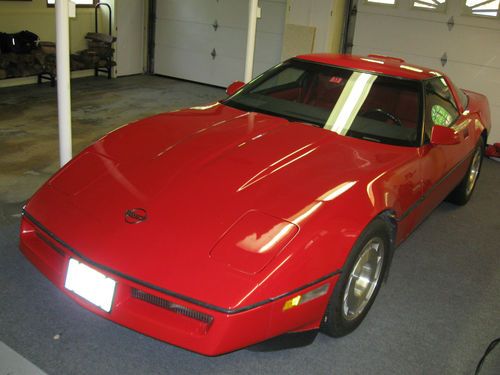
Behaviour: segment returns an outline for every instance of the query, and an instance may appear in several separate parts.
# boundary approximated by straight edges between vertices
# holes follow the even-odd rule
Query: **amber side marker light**
[[[283,306],[283,311],[285,311],[305,303],[320,297],[324,295],[329,291],[330,283],[326,283],[321,286],[310,291],[302,295],[297,295],[290,299],[285,302]]]

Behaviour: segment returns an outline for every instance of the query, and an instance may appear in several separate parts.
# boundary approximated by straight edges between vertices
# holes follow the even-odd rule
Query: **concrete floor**
[[[471,374],[489,342],[500,335],[500,262],[498,252],[500,240],[500,220],[498,214],[498,187],[500,183],[500,163],[485,159],[481,177],[473,198],[464,208],[443,203],[396,252],[388,282],[384,285],[367,318],[353,334],[338,340],[320,334],[312,345],[295,349],[264,353],[242,350],[215,358],[207,358],[147,337],[100,318],[77,305],[60,292],[29,263],[18,250],[20,205],[58,168],[55,89],[45,85],[0,89],[0,375],[24,372],[13,371],[14,361],[25,369],[31,365],[22,356],[48,374],[382,374]],[[110,130],[135,119],[163,111],[212,102],[224,96],[224,90],[165,78],[136,76],[109,81],[101,77],[73,80],[73,101],[75,153]],[[488,358],[481,375],[500,374],[500,346]]]
[[[57,90],[46,84],[0,88],[0,223],[8,223],[15,219],[24,201],[59,168],[58,153]],[[91,77],[72,80],[73,149],[75,154],[108,132],[128,122],[159,113],[190,106],[211,103],[226,96],[223,89],[160,77],[139,75],[110,80],[103,77]]]

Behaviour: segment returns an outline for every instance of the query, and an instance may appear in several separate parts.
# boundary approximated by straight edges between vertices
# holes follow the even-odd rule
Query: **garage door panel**
[[[183,1],[175,0],[161,0],[157,2],[157,19],[182,21],[199,23],[212,24],[216,18],[217,6],[216,0],[181,0]]]
[[[221,56],[216,59],[215,63],[213,80],[214,84],[219,86],[226,87],[231,83],[238,80],[241,80],[244,75],[244,64],[242,64],[241,58],[234,58],[225,56]]]
[[[243,80],[245,63],[248,15],[248,0],[169,0],[157,2],[157,14],[155,60],[155,73],[217,85],[225,86],[235,80]],[[286,0],[262,0],[258,3],[262,9],[262,18],[257,21],[255,65],[262,64],[267,68],[279,62],[281,54],[281,45],[285,14]],[[216,19],[219,27],[215,30],[212,25]],[[215,49],[215,59],[210,55]]]
[[[263,73],[268,70],[276,64],[269,64],[268,62],[260,61],[256,60],[254,64],[254,75],[255,77]]]
[[[491,106],[500,106],[500,67],[495,69],[491,68],[477,67],[466,64],[450,61],[443,70],[448,74],[456,84],[458,86],[474,91],[479,92],[487,96]]]
[[[488,143],[500,142],[500,127],[498,119],[500,119],[500,106],[493,106],[489,109],[491,110],[492,126],[491,132],[489,135],[488,139]]]
[[[498,29],[498,18],[472,16],[465,13],[463,4],[466,0],[447,0],[446,12],[440,12],[415,9],[411,8],[410,4],[402,4],[400,0],[400,7],[391,7],[367,4],[362,0],[358,0],[358,11],[357,15],[363,14],[374,15],[380,15],[390,17],[398,17],[403,18],[409,21],[414,20],[423,20],[433,22],[447,22],[452,15],[453,17],[455,26],[459,25],[485,28],[494,30]],[[397,28],[393,32],[398,33]],[[412,0],[405,0],[408,3]]]
[[[208,25],[196,23],[190,23],[182,21],[170,20],[166,21],[162,20],[158,20],[156,26],[156,46],[160,49],[164,46],[195,50],[207,50],[210,46],[214,44],[215,36],[212,27]],[[177,37],[180,35],[184,36],[181,38]]]
[[[243,44],[237,47],[229,48],[225,42],[225,38],[221,38],[216,44],[217,57],[214,61],[216,67],[216,71],[214,79],[217,83],[213,83],[225,86],[229,83],[238,80],[242,80],[244,76],[244,69],[246,46]],[[275,34],[263,33],[259,33],[256,39],[256,50],[254,62],[254,76],[255,76],[268,69],[277,63],[279,59],[279,54],[281,46],[281,37]],[[227,77],[223,77],[224,73]]]
[[[215,46],[217,53],[217,57],[222,56],[230,57],[239,59],[242,61],[244,61],[246,50],[246,30],[238,29],[234,29],[222,28],[221,32],[217,34],[217,38],[215,40]]]
[[[456,25],[450,33],[445,22],[439,23],[420,20],[414,20],[398,17],[391,17],[390,22],[386,22],[388,17],[381,15],[359,14],[355,34],[356,46],[365,47],[376,46],[380,48],[389,47],[392,51],[399,52],[408,51],[410,45],[413,54],[419,55],[441,57],[445,51],[449,59],[453,59],[471,64],[494,66],[500,66],[500,30],[474,29],[468,26]],[[497,52],[493,54],[490,48],[484,48],[487,46],[496,46]],[[405,37],[401,38],[399,33],[394,30],[404,30]],[[373,24],[377,24],[377,28],[373,28]]]
[[[270,1],[264,1],[260,0],[259,3],[262,9],[262,14],[261,18],[257,20],[257,32],[273,33],[277,34],[282,35],[284,30],[286,7],[286,0]]]
[[[238,29],[247,30],[248,20],[248,0],[220,0],[217,10],[217,18],[218,24],[227,27]],[[286,0],[278,0],[274,1],[266,0],[262,0],[258,2],[261,9],[261,17],[257,21],[257,32],[271,32],[281,34],[284,28],[284,18],[286,6]],[[223,6],[226,4],[230,4],[230,6]]]
[[[225,56],[241,60],[242,64],[244,64],[246,52],[246,31],[240,30],[232,30],[232,33],[221,33],[215,42],[215,46],[217,54],[217,58],[220,56]],[[270,66],[279,62],[281,50],[282,37],[283,36],[271,33],[259,33],[256,35],[255,56],[255,61],[260,60],[266,62]],[[245,43],[240,43],[243,39]]]
[[[206,54],[198,53],[194,51],[164,46],[156,55],[155,64],[155,73],[199,82],[206,82],[213,73],[214,65],[211,56],[206,56]]]
[[[243,29],[246,30],[248,22],[248,15],[249,5],[248,0],[220,0],[217,9],[217,18],[219,25],[223,25],[227,27]]]
[[[259,62],[258,61],[266,63],[269,68],[279,62],[281,58],[282,38],[282,34],[266,33],[258,33],[256,37],[255,63]]]

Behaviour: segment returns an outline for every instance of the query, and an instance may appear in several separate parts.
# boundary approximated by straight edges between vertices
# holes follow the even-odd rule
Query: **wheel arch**
[[[386,279],[394,252],[397,229],[397,224],[395,211],[388,209],[384,210],[373,216],[371,218],[362,229],[342,268],[342,274],[329,295],[328,304],[325,312],[321,321],[320,328],[323,332],[333,337],[341,337],[355,329],[362,321],[369,310],[376,296],[381,285]],[[342,323],[343,319],[339,318],[334,318],[341,315],[342,297],[347,287],[346,284],[352,269],[362,249],[375,233],[381,234],[383,230],[388,238],[383,240],[389,242],[386,257],[385,269],[383,279],[379,279],[377,288],[367,305],[363,309],[360,316],[355,318],[354,323]]]
[[[393,257],[396,246],[396,242],[398,227],[398,223],[396,217],[396,211],[390,208],[386,208],[368,220],[364,226],[359,228],[358,239],[362,234],[374,221],[378,219],[383,221],[386,227],[389,240],[389,253],[387,259],[388,262],[384,279],[386,282],[389,272],[390,266],[392,262]],[[343,264],[342,269],[344,269],[345,265],[349,255],[352,250],[352,247],[347,253],[346,257]],[[352,246],[354,247],[357,241],[356,239]]]
[[[398,226],[398,223],[396,219],[396,214],[394,210],[390,209],[386,209],[378,214],[375,218],[382,219],[386,224],[388,229],[389,239],[389,253],[387,258],[387,262],[386,271],[384,277],[384,282],[387,281],[395,250],[396,246],[396,242]]]
[[[483,146],[486,147],[487,143],[488,136],[488,132],[486,128],[482,130],[481,137],[483,141]]]

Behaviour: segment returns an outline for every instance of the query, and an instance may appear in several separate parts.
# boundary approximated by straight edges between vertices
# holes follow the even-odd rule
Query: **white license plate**
[[[116,281],[110,278],[90,267],[71,258],[68,265],[67,273],[65,283],[66,288],[105,311],[110,312],[112,306],[114,294],[115,293]]]

